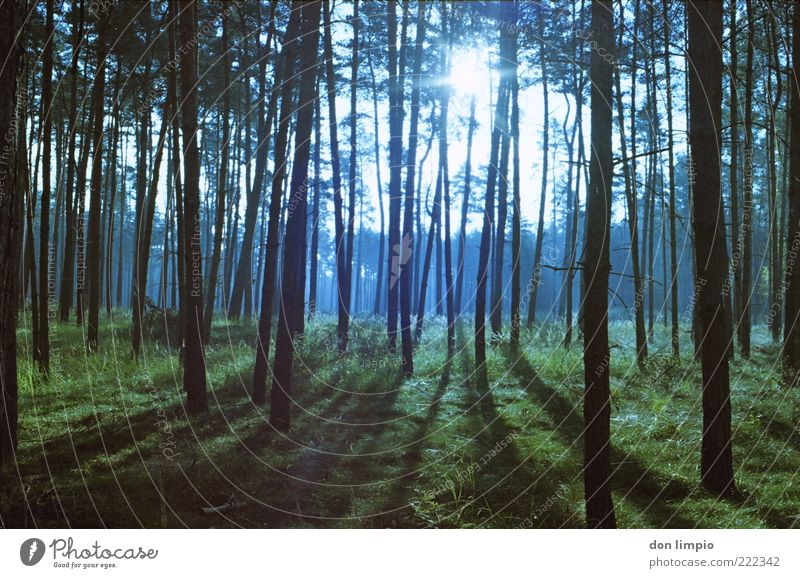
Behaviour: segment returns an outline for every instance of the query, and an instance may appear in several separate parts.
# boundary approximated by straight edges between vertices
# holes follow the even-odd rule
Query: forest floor
[[[61,323],[54,328],[52,377],[45,381],[29,362],[30,332],[20,329],[20,429],[17,467],[6,468],[0,481],[0,526],[15,527],[583,527],[582,448],[582,365],[580,341],[567,350],[559,344],[564,327],[546,324],[524,337],[522,355],[498,345],[489,355],[490,388],[481,392],[475,385],[469,323],[459,328],[457,355],[447,365],[443,322],[431,320],[415,357],[415,377],[401,381],[397,354],[386,354],[383,324],[377,320],[356,319],[347,356],[335,350],[335,319],[323,317],[308,325],[295,364],[295,408],[291,432],[285,436],[269,429],[266,410],[249,402],[255,328],[249,323],[216,322],[207,355],[210,412],[188,417],[183,409],[180,361],[166,346],[150,343],[139,363],[130,358],[130,316],[118,311],[103,327],[99,355],[84,355],[82,328]],[[665,328],[657,325],[647,364],[639,370],[635,363],[630,323],[614,322],[611,329],[613,491],[620,528],[687,527],[721,528],[800,527],[800,389],[781,387],[777,348],[759,328],[749,362],[737,358],[731,365],[736,497],[718,502],[698,486],[701,415],[699,365],[689,360],[690,344],[685,334],[680,365],[671,358]]]

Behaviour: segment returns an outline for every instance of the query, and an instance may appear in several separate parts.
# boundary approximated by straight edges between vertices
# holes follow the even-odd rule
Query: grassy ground
[[[247,324],[216,323],[207,356],[210,412],[187,418],[182,405],[181,368],[176,354],[163,345],[149,344],[139,364],[130,359],[129,319],[118,311],[101,332],[101,350],[96,356],[84,356],[82,329],[68,324],[55,326],[53,372],[48,382],[29,365],[28,332],[21,328],[20,440],[17,466],[5,469],[0,486],[0,522],[7,527],[576,527],[584,526],[582,480],[582,363],[579,343],[567,350],[560,346],[561,327],[545,325],[525,337],[526,349],[516,356],[500,345],[489,354],[490,391],[476,390],[468,323],[459,329],[458,352],[450,364],[445,364],[444,326],[433,320],[415,357],[415,378],[401,382],[397,355],[386,355],[381,322],[358,320],[347,356],[334,351],[335,320],[326,317],[308,325],[295,366],[296,403],[291,434],[281,435],[268,429],[266,408],[252,406],[248,397],[253,355],[254,328]],[[614,495],[619,527],[800,527],[800,390],[781,387],[775,363],[778,351],[761,331],[756,333],[752,359],[732,363],[734,454],[739,495],[719,502],[697,487],[701,420],[699,369],[685,354],[680,365],[669,359],[665,332],[658,326],[647,367],[636,369],[630,325],[612,325],[612,358]]]

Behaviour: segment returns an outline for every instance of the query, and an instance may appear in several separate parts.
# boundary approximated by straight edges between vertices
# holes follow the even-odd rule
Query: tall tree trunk
[[[397,37],[396,0],[390,0],[387,4],[388,18],[387,30],[388,50],[389,127],[390,131],[389,148],[390,181],[389,186],[389,229],[388,240],[389,246],[388,279],[387,327],[388,347],[391,352],[395,352],[399,301],[399,278],[403,256],[403,246],[400,239],[400,226],[402,175],[403,83],[403,78],[405,61],[402,48],[398,59]],[[404,25],[407,17],[404,9]],[[401,37],[405,35],[401,31]]]
[[[778,342],[781,332],[780,317],[776,314],[781,306],[781,293],[779,251],[778,178],[777,173],[776,142],[777,138],[776,119],[782,95],[781,71],[777,47],[778,43],[775,31],[776,25],[770,14],[765,14],[765,18],[769,21],[769,42],[766,87],[769,112],[767,131],[767,148],[769,195],[769,308],[767,323],[769,327],[773,341]],[[773,67],[776,72],[776,84],[774,95],[772,79]]]
[[[125,233],[125,229],[127,202],[127,167],[127,157],[126,153],[128,146],[127,135],[123,144],[123,150],[121,188],[121,199],[119,217],[119,227],[120,237],[124,239]],[[124,265],[123,260],[125,243],[121,241],[118,244],[117,271],[117,276],[115,302],[117,307],[123,307],[123,271]],[[172,180],[168,177],[167,187],[168,191],[168,207],[172,198],[171,191],[172,187],[171,184]],[[167,231],[169,230],[170,217],[165,224],[165,243],[164,247],[166,248]],[[166,253],[164,257],[166,260]]]
[[[491,333],[493,342],[499,341],[502,328],[502,307],[504,294],[503,279],[504,262],[508,199],[508,170],[510,150],[510,138],[507,113],[503,122],[497,192],[497,218],[493,254],[492,286],[490,316]],[[509,111],[510,89],[510,80],[508,80],[504,98],[506,98],[505,109]]]
[[[540,16],[539,22],[540,56],[540,65],[542,76],[543,104],[543,132],[542,155],[542,176],[539,211],[532,272],[530,284],[531,290],[527,315],[527,324],[530,328],[535,324],[536,308],[539,284],[541,284],[541,257],[544,233],[544,219],[546,199],[549,150],[549,99],[547,73],[546,49],[544,39],[544,17]]]
[[[385,235],[385,216],[383,196],[383,186],[381,174],[381,160],[379,134],[378,105],[378,95],[377,86],[372,59],[372,50],[366,51],[370,74],[372,93],[373,112],[374,152],[376,172],[377,190],[379,207],[380,231],[379,248],[376,281],[376,288],[373,314],[377,316],[381,311],[381,304],[383,296],[382,286],[384,273],[383,266],[385,257],[384,252],[386,240]]]
[[[26,174],[25,131],[19,129],[24,126],[24,99],[19,97],[25,90],[25,86],[17,87],[25,43],[19,40],[24,38],[25,3],[21,1],[0,3],[0,54],[4,54],[4,64],[0,69],[0,133],[7,137],[14,135],[2,157],[3,161],[0,171],[0,242],[4,248],[0,253],[0,280],[4,289],[0,294],[0,471],[7,462],[15,462],[17,443],[18,409],[17,341],[17,316],[19,305],[18,281],[20,268],[18,247],[20,243],[23,198],[21,194],[27,181]]]
[[[52,147],[51,142],[53,97],[52,84],[53,62],[53,49],[56,39],[54,32],[54,0],[47,0],[46,7],[45,45],[44,49],[42,75],[42,175],[42,192],[40,216],[39,259],[39,304],[38,311],[39,339],[35,346],[34,358],[40,370],[49,374],[49,339],[50,293],[50,215],[51,193],[51,169]]]
[[[207,410],[206,371],[202,340],[203,303],[202,282],[202,256],[200,238],[200,194],[199,190],[200,164],[197,136],[198,129],[197,50],[196,38],[197,30],[197,3],[193,1],[182,8],[179,23],[182,57],[180,64],[181,86],[181,126],[184,144],[184,242],[185,294],[186,298],[184,340],[184,388],[187,393],[187,403],[189,411],[203,411]]]
[[[520,311],[521,299],[521,267],[520,263],[521,251],[521,204],[520,183],[519,112],[519,99],[518,66],[515,60],[511,80],[511,99],[510,132],[513,147],[512,174],[513,213],[512,220],[512,257],[511,319],[510,344],[513,351],[518,351],[520,344],[520,335],[521,315]],[[512,51],[516,54],[518,47],[514,46]],[[449,208],[449,198],[444,202]],[[569,167],[570,179],[572,167]],[[515,35],[514,41],[515,45],[517,40]],[[568,190],[572,185],[568,183]]]
[[[577,117],[573,123],[571,133],[567,132],[567,123],[569,119],[569,98],[565,93],[565,99],[567,103],[567,112],[562,129],[567,149],[567,157],[568,161],[566,187],[566,210],[564,244],[564,257],[563,262],[564,272],[562,290],[564,294],[565,314],[565,336],[563,342],[565,348],[571,347],[572,339],[573,311],[573,273],[575,245],[577,239],[573,232],[578,233],[575,227],[576,221],[576,197],[573,185],[575,140],[577,133]],[[575,182],[579,185],[580,177]]]
[[[105,244],[105,267],[106,271],[105,284],[106,308],[107,315],[111,317],[113,305],[113,261],[115,208],[117,200],[117,174],[121,116],[119,98],[114,98],[113,115],[113,129],[110,136],[110,157],[108,174],[110,174],[110,199],[108,203],[106,226],[107,232],[107,238]],[[119,93],[119,89],[121,74],[121,67],[118,62],[115,85],[115,95]],[[126,202],[123,196],[122,205]],[[119,236],[122,237],[122,231]]]
[[[293,110],[294,74],[298,51],[301,10],[297,8],[292,10],[286,30],[279,64],[283,81],[280,85],[274,84],[271,102],[276,99],[278,86],[280,86],[280,114],[274,149],[274,172],[272,177],[268,227],[266,247],[267,261],[264,268],[264,277],[262,281],[261,311],[259,319],[255,366],[253,376],[252,401],[257,404],[263,404],[266,400],[266,383],[271,337],[272,316],[278,261],[283,184],[287,169],[286,164],[289,126]]]
[[[213,247],[210,266],[209,285],[207,292],[205,315],[203,327],[204,342],[209,342],[215,304],[217,281],[221,256],[226,206],[226,191],[230,141],[230,108],[231,92],[230,79],[231,57],[228,47],[228,30],[227,17],[223,14],[222,23],[222,40],[221,45],[223,73],[224,93],[222,111],[222,148],[217,183],[217,192]]]
[[[790,129],[789,157],[787,161],[789,165],[787,243],[784,286],[785,292],[783,354],[783,362],[790,373],[789,378],[791,385],[796,385],[798,372],[800,368],[800,266],[795,272],[798,250],[800,246],[800,79],[795,75],[790,75]],[[794,0],[793,5],[792,30],[792,63],[794,71],[800,68],[800,0]]]
[[[314,171],[312,213],[312,229],[310,257],[310,271],[309,308],[308,320],[313,320],[317,312],[318,274],[319,232],[320,209],[321,135],[321,102],[318,97],[314,103],[314,132],[315,136],[313,153]],[[319,94],[320,79],[317,77],[317,94]],[[376,156],[376,165],[379,161]]]
[[[236,269],[228,314],[229,318],[238,319],[244,307],[244,317],[250,319],[252,312],[252,266],[252,258],[257,220],[269,153],[270,139],[270,129],[277,107],[276,97],[277,92],[273,90],[265,117],[264,113],[266,97],[266,70],[267,58],[274,33],[275,12],[278,1],[273,0],[270,9],[270,26],[265,45],[259,58],[259,82],[260,90],[258,106],[258,142],[256,156],[255,172],[246,203],[244,228],[239,259]],[[282,80],[274,74],[273,87]],[[248,300],[247,293],[251,296]]]
[[[413,375],[413,345],[411,327],[412,276],[414,241],[414,194],[419,115],[423,46],[425,34],[425,1],[421,0],[418,6],[418,17],[415,42],[411,100],[411,111],[403,219],[403,237],[401,241],[399,266],[400,288],[401,358],[403,374],[407,376]],[[418,328],[421,321],[421,316],[417,317]]]
[[[81,0],[77,9],[73,9],[72,44],[72,55],[70,73],[70,135],[67,155],[66,190],[66,197],[65,201],[66,209],[65,236],[61,280],[59,307],[60,313],[60,320],[66,322],[69,318],[69,312],[72,305],[74,279],[76,224],[76,210],[73,206],[73,197],[75,182],[75,165],[76,136],[78,131],[77,118],[78,107],[77,88],[79,54],[83,32],[84,1]],[[86,137],[81,137],[82,144]]]
[[[592,35],[598,46],[591,53],[590,75],[591,85],[591,130],[590,185],[587,198],[584,268],[585,305],[583,309],[584,325],[584,354],[585,382],[584,405],[584,483],[587,523],[590,528],[615,528],[616,522],[611,492],[610,429],[610,387],[609,383],[610,355],[608,340],[608,281],[610,268],[612,164],[612,63],[603,58],[603,54],[614,54],[614,28],[611,1],[593,0],[591,5]]]
[[[517,15],[517,4],[505,4],[500,7],[502,20],[510,25],[501,27],[500,36],[500,80],[494,120],[491,136],[490,159],[487,175],[487,183],[477,272],[474,328],[475,336],[475,361],[478,386],[482,388],[488,388],[488,374],[486,364],[486,330],[485,326],[487,281],[494,215],[495,188],[497,180],[497,167],[501,134],[507,115],[507,106],[508,76],[504,73],[517,56],[513,54],[514,42],[514,35],[510,28],[516,27]]]
[[[352,300],[352,291],[354,230],[355,222],[357,150],[357,95],[359,55],[358,51],[359,35],[359,23],[358,0],[353,0],[353,17],[351,22],[353,30],[353,44],[351,58],[350,110],[349,197],[348,201],[349,211],[347,230],[345,289],[343,297],[347,308],[348,330],[345,334],[345,346],[349,329],[349,319],[353,305]]]
[[[474,133],[477,126],[476,117],[476,97],[473,95],[470,101],[470,115],[468,125],[465,166],[464,171],[464,187],[461,208],[461,217],[458,244],[458,258],[456,268],[456,281],[454,306],[457,317],[462,313],[462,300],[464,281],[465,253],[466,245],[466,232],[469,210],[471,182],[472,149]]]
[[[320,11],[320,1],[307,3],[293,2],[293,11],[302,11],[299,39],[301,38],[299,107],[296,117],[296,148],[293,162],[289,197],[295,205],[288,211],[286,227],[281,295],[281,304],[277,329],[275,360],[271,392],[270,425],[280,431],[288,431],[290,424],[292,369],[294,354],[294,339],[298,317],[296,310],[300,308],[302,318],[304,287],[300,285],[300,269],[305,267],[305,223],[307,216],[307,175],[310,153],[310,137],[312,129],[313,111],[311,104],[316,97],[316,85]],[[330,16],[325,16],[328,24]]]
[[[549,157],[550,141],[550,103],[547,85],[547,62],[544,38],[544,18],[542,15],[539,19],[539,65],[542,70],[542,93],[544,97],[542,153],[542,187],[539,199],[539,221],[536,226],[536,244],[533,255],[533,270],[531,274],[531,294],[528,306],[528,327],[532,327],[536,320],[536,298],[539,293],[539,285],[541,285],[541,276],[542,244],[544,240],[544,208],[547,197],[547,162]]]
[[[615,96],[623,161],[622,167],[625,185],[628,224],[630,240],[630,258],[632,265],[634,289],[634,307],[637,363],[642,366],[647,356],[647,339],[645,327],[643,306],[644,288],[640,267],[638,225],[638,201],[635,188],[631,174],[631,168],[637,161],[636,157],[627,162],[628,154],[625,127],[625,122],[619,67],[614,67]],[[631,82],[631,114],[635,115],[635,76]],[[622,48],[624,27],[620,28],[618,47]],[[632,63],[632,77],[635,72],[635,63]]]
[[[688,6],[688,55],[691,62],[689,104],[690,109],[689,144],[695,170],[693,214],[693,224],[698,280],[703,280],[699,288],[698,304],[702,335],[702,387],[703,429],[701,455],[701,480],[705,488],[718,495],[729,494],[734,488],[731,443],[731,413],[727,345],[724,324],[722,288],[727,269],[724,228],[721,224],[724,220],[720,176],[722,76],[722,57],[719,48],[722,44],[722,3],[689,1]]]
[[[669,290],[671,301],[671,337],[672,355],[676,358],[680,358],[679,317],[678,313],[679,301],[677,247],[678,241],[676,231],[677,213],[676,205],[674,148],[672,98],[671,53],[671,34],[672,26],[668,18],[668,12],[669,4],[667,0],[662,0],[662,17],[664,25],[665,70],[666,84],[666,105],[668,140],[669,194],[669,227],[670,249],[670,271]]]
[[[178,44],[178,15],[180,6],[177,1],[171,0],[169,4],[169,15],[171,22],[169,29],[170,62],[176,63],[167,70],[167,98],[170,102],[171,116],[171,123],[173,175],[174,181],[173,185],[175,202],[174,208],[176,216],[176,250],[178,306],[179,312],[178,334],[174,339],[179,343],[183,342],[183,328],[186,322],[187,287],[185,261],[184,257],[185,233],[183,190],[181,165],[182,149],[180,141],[180,121],[178,91],[178,75],[176,68],[178,62],[176,53]]]
[[[142,340],[142,321],[147,295],[148,277],[153,226],[157,198],[161,163],[169,125],[169,119],[171,112],[168,100],[165,100],[162,112],[162,122],[152,166],[152,172],[149,190],[145,198],[140,216],[141,224],[137,227],[134,258],[135,280],[133,291],[133,314],[132,347],[134,356],[139,356]]]
[[[325,0],[323,8],[325,25],[324,38],[327,96],[329,108],[328,116],[329,120],[334,210],[335,232],[334,246],[336,261],[337,293],[337,348],[340,353],[346,351],[349,331],[349,315],[348,268],[346,260],[346,245],[343,206],[340,159],[339,154],[337,112],[335,103],[336,99],[336,79],[333,61],[334,56],[333,49],[329,2]]]
[[[436,228],[440,218],[441,213],[442,177],[441,166],[438,167],[433,204],[431,212],[431,220],[428,232],[425,254],[421,272],[421,276],[418,300],[417,304],[418,306],[416,323],[414,335],[414,341],[418,344],[421,339],[424,322],[428,284],[435,239],[437,233]]]
[[[752,297],[751,279],[752,275],[752,249],[754,220],[753,215],[753,111],[753,59],[755,28],[754,17],[751,0],[746,0],[747,27],[748,25],[745,88],[745,110],[744,129],[745,135],[744,158],[744,188],[742,224],[743,248],[743,255],[741,281],[741,314],[739,324],[739,340],[741,353],[744,358],[749,358],[750,352],[751,322],[750,304]]]
[[[440,124],[439,153],[443,183],[444,203],[444,242],[445,292],[445,306],[447,322],[447,342],[448,360],[452,358],[455,352],[455,318],[452,263],[451,226],[450,221],[450,189],[448,147],[448,123],[450,91],[448,85],[442,85],[441,90],[441,117]],[[446,25],[452,25],[447,19],[446,2],[442,0],[441,6],[443,35],[441,61],[441,73],[444,78],[449,78],[451,73],[451,66],[453,37]],[[444,52],[445,39],[447,42],[447,53]],[[453,18],[452,10],[449,18]]]
[[[737,28],[737,1],[733,0],[730,4],[731,9],[730,28],[731,32],[730,39],[730,104],[729,109],[731,128],[730,132],[731,138],[729,185],[730,189],[730,231],[732,250],[731,269],[723,289],[728,295],[732,293],[731,306],[731,316],[733,329],[738,336],[741,311],[741,272],[742,242],[739,226],[739,115],[739,100]],[[733,356],[735,349],[732,343],[729,352]]]
[[[103,165],[103,145],[102,140],[104,120],[105,70],[107,50],[106,43],[106,31],[109,14],[105,10],[98,21],[98,41],[97,50],[98,64],[93,92],[94,121],[92,167],[90,191],[91,195],[89,213],[87,252],[88,253],[89,317],[87,339],[87,346],[90,351],[97,351],[99,336],[99,315],[101,288],[100,283],[100,225]]]

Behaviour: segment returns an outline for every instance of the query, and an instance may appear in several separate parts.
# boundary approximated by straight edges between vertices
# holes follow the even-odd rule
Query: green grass
[[[387,354],[381,321],[356,319],[348,355],[335,352],[335,318],[321,318],[307,325],[295,362],[293,428],[287,436],[272,431],[267,424],[268,408],[254,406],[249,399],[255,329],[248,323],[216,322],[207,355],[210,412],[188,417],[183,408],[182,372],[176,351],[149,342],[139,363],[130,358],[130,318],[120,311],[102,327],[99,354],[84,355],[82,328],[66,324],[54,326],[52,376],[45,380],[30,363],[29,332],[20,328],[20,423],[18,463],[2,472],[0,510],[2,526],[79,527],[580,527],[584,526],[582,476],[582,366],[580,341],[567,350],[560,346],[562,327],[548,324],[525,336],[522,356],[497,346],[489,355],[490,390],[476,388],[469,323],[459,327],[456,356],[446,364],[443,322],[430,320],[415,356],[415,376],[402,381],[398,354]],[[739,492],[734,499],[717,501],[697,485],[701,418],[699,366],[689,359],[690,343],[682,343],[682,363],[670,359],[665,331],[657,325],[647,365],[636,368],[630,324],[614,323],[611,328],[612,430],[615,503],[619,527],[792,527],[798,525],[800,454],[800,391],[781,387],[777,368],[778,350],[763,332],[755,332],[752,359],[731,364],[735,468]],[[234,496],[238,507],[214,514],[202,510],[229,502]]]

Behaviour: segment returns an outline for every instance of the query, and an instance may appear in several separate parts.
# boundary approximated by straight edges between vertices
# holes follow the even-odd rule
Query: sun
[[[463,49],[454,51],[453,55],[451,73],[447,80],[447,82],[455,92],[465,95],[473,95],[488,89],[490,71],[487,64],[487,52],[479,49]]]

